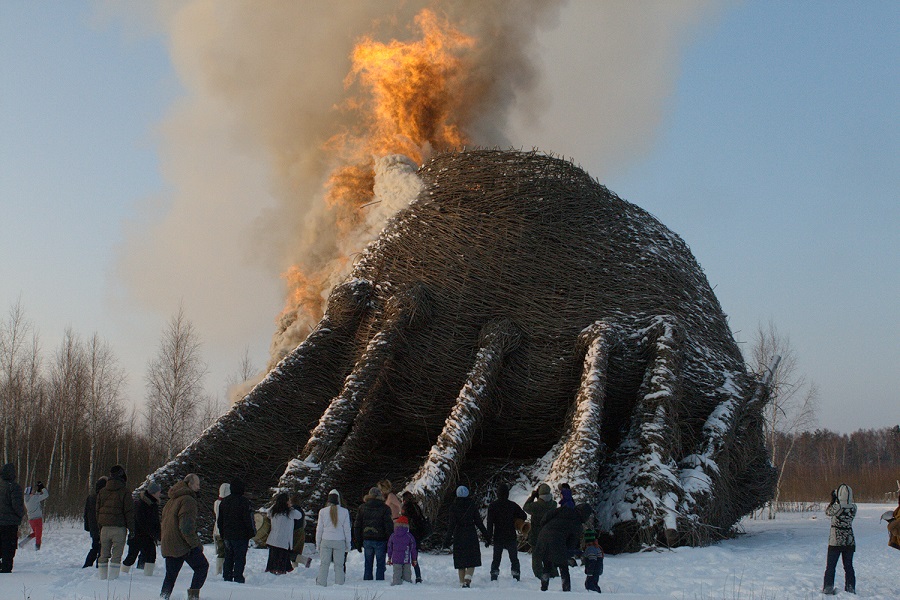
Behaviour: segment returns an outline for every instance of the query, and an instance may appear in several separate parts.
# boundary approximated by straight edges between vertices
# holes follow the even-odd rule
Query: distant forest
[[[780,455],[791,452],[785,465],[780,500],[787,502],[827,502],[830,498],[830,492],[842,483],[847,483],[853,489],[855,502],[897,502],[898,484],[900,477],[900,424],[888,428],[859,430],[849,434],[841,434],[825,429],[793,434],[779,434],[777,441]]]

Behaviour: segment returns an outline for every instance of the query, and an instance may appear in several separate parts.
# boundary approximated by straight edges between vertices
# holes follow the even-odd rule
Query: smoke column
[[[285,275],[294,289],[307,284],[319,298],[318,309],[294,310],[290,301],[278,321],[271,349],[274,361],[301,341],[314,323],[325,291],[351,266],[353,257],[377,232],[396,208],[381,194],[379,203],[363,209],[349,226],[329,196],[335,172],[348,164],[346,154],[369,124],[362,109],[366,69],[354,70],[353,51],[364,37],[382,47],[394,40],[415,43],[423,38],[422,8],[460,35],[450,53],[465,70],[452,72],[453,122],[464,144],[536,147],[588,160],[575,154],[583,149],[612,164],[640,150],[652,136],[674,82],[683,30],[705,12],[706,2],[686,3],[576,2],[569,6],[551,0],[326,2],[285,0],[219,2],[196,0],[176,4],[162,1],[157,12],[169,40],[172,60],[186,93],[160,127],[161,164],[172,193],[145,201],[141,212],[126,228],[117,269],[132,297],[163,314],[182,300],[209,345],[240,348],[275,316],[277,296],[284,293]],[[565,40],[575,54],[541,63],[555,51],[539,44],[563,18],[578,27],[578,37]],[[559,118],[559,110],[543,122],[545,111],[559,101],[576,119]],[[426,159],[432,147],[415,139],[416,160]],[[400,163],[379,168],[400,170],[394,180],[405,182]],[[540,86],[543,73],[554,86]],[[372,180],[359,183],[371,190]],[[568,74],[574,66],[578,81]],[[365,196],[355,206],[367,205]]]

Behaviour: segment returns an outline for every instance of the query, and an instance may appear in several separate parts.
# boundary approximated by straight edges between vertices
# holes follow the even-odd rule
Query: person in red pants
[[[19,547],[23,547],[31,539],[35,539],[35,549],[40,551],[42,540],[42,526],[43,522],[42,503],[49,497],[49,493],[40,480],[35,485],[26,487],[24,494],[24,501],[28,515],[28,521],[31,528],[31,533],[19,543]]]

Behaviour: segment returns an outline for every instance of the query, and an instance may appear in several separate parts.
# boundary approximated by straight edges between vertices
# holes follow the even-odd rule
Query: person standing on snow
[[[134,501],[135,531],[128,541],[128,553],[122,564],[121,573],[128,573],[132,565],[138,560],[138,568],[143,569],[146,576],[152,576],[155,568],[156,554],[156,545],[161,537],[161,526],[159,508],[159,501],[161,493],[161,486],[155,482],[150,482],[144,491],[142,491]]]
[[[214,516],[212,533],[216,551],[216,575],[222,575],[225,557],[225,545],[217,524],[220,504],[231,492],[229,483],[223,483],[220,485],[218,497],[214,502],[213,507],[213,512]]]
[[[245,484],[242,480],[235,478],[230,483],[229,494],[223,498],[218,508],[217,519],[217,528],[224,542],[225,552],[223,567],[223,580],[239,583],[245,583],[244,570],[250,540],[256,533],[252,510],[249,500],[244,496]]]
[[[373,563],[375,563],[374,580],[384,580],[386,568],[386,556],[387,542],[393,530],[393,521],[391,515],[391,509],[385,504],[382,491],[377,487],[372,487],[364,498],[364,502],[358,509],[353,527],[353,534],[359,551],[365,551],[364,558],[364,580],[373,580]]]
[[[346,555],[351,546],[351,540],[352,531],[349,511],[341,506],[340,494],[336,489],[332,489],[329,493],[327,505],[320,510],[318,514],[316,532],[316,544],[320,558],[320,565],[316,581],[319,586],[327,586],[328,574],[331,563],[334,562],[335,580],[336,585],[343,585],[345,581],[345,572],[344,568]]]
[[[402,494],[403,503],[401,512],[403,516],[407,517],[409,524],[409,530],[415,540],[417,549],[421,547],[421,542],[431,534],[431,524],[424,514],[416,501],[415,497],[411,492],[407,491]],[[413,565],[415,576],[415,583],[422,583],[421,569],[418,559]]]
[[[415,539],[409,531],[408,518],[401,515],[395,521],[395,528],[388,541],[387,550],[388,564],[393,566],[392,580],[391,585],[401,585],[404,581],[412,583],[412,565],[417,564],[417,549]]]
[[[481,567],[481,555],[477,532],[480,531],[486,542],[489,536],[475,503],[469,496],[469,489],[465,486],[458,486],[456,493],[456,499],[451,506],[449,516],[449,523],[444,545],[449,546],[452,540],[453,549],[454,566],[457,570],[461,587],[466,588],[470,587],[475,568]]]
[[[545,483],[541,483],[531,494],[523,506],[523,510],[531,516],[531,524],[528,536],[528,542],[531,548],[533,573],[536,578],[540,579],[543,571],[543,566],[539,557],[535,550],[543,519],[546,514],[557,507],[557,503],[552,497],[552,491],[549,485]]]
[[[0,468],[0,573],[11,573],[13,569],[13,564],[18,542],[18,528],[26,514],[22,488],[16,481],[16,472],[15,467],[11,462]]]
[[[487,537],[486,546],[493,544],[493,557],[490,570],[491,581],[498,580],[503,552],[507,551],[511,565],[511,575],[516,581],[520,581],[520,563],[518,557],[518,542],[515,524],[516,519],[527,520],[527,515],[519,505],[509,499],[509,486],[502,482],[497,489],[497,499],[489,505],[487,513]]]
[[[126,486],[127,477],[124,468],[118,464],[111,468],[106,485],[98,492],[96,508],[97,523],[100,530],[101,551],[98,564],[99,570],[98,575],[100,579],[115,579],[119,576],[123,552],[129,532],[134,533],[134,504],[131,492]]]
[[[42,540],[43,516],[43,503],[49,496],[49,491],[44,487],[43,482],[39,481],[33,486],[29,486],[25,489],[24,496],[24,501],[28,517],[28,521],[31,531],[20,543],[19,548],[23,547],[31,539],[35,539],[35,549],[40,551]]]
[[[168,491],[168,500],[163,509],[161,529],[161,551],[165,561],[166,573],[159,596],[165,600],[169,599],[180,571],[185,562],[193,569],[193,575],[188,594],[188,600],[199,600],[199,594],[208,574],[209,564],[203,552],[203,546],[197,532],[197,523],[198,507],[197,496],[200,489],[200,479],[198,475],[190,473],[181,481],[172,486]]]
[[[855,594],[855,573],[852,562],[855,549],[855,538],[852,527],[852,523],[857,513],[857,507],[853,502],[852,490],[847,484],[841,484],[838,489],[832,491],[831,501],[825,511],[826,516],[831,517],[826,568],[822,593],[830,595],[837,594],[834,585],[836,567],[838,558],[842,559],[845,575],[845,591]]]
[[[84,513],[83,517],[84,523],[84,530],[88,532],[91,538],[91,548],[86,556],[84,564],[82,568],[87,568],[98,564],[98,559],[101,551],[100,534],[100,530],[97,520],[96,508],[97,494],[107,484],[107,477],[102,475],[95,483],[95,488],[94,493],[88,495],[85,501]]]

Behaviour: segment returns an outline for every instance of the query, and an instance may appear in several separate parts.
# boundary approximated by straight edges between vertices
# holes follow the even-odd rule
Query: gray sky
[[[689,244],[716,291],[738,341],[749,342],[758,323],[771,320],[790,337],[803,371],[821,390],[820,425],[842,431],[900,423],[897,308],[900,297],[900,180],[898,2],[776,2],[720,3],[686,2],[575,2],[524,22],[525,52],[540,76],[503,108],[508,123],[495,133],[517,147],[540,149],[571,157],[620,196],[650,211]],[[321,107],[347,74],[345,43],[366,32],[384,4],[336,3],[321,22],[302,16],[288,26],[335,43],[312,48],[307,40],[265,35],[267,15],[245,23],[220,5],[185,2],[156,22],[126,3],[62,3],[0,2],[0,203],[5,231],[0,238],[0,309],[21,299],[49,354],[68,325],[86,337],[96,331],[111,343],[129,374],[129,395],[136,404],[143,399],[143,374],[166,320],[182,303],[203,337],[210,391],[220,395],[247,347],[254,364],[263,366],[283,295],[284,258],[298,249],[277,226],[302,218],[306,205],[286,205],[292,183],[275,156],[309,142],[300,134],[278,137],[300,105]],[[234,73],[241,61],[262,60],[270,68]],[[271,2],[283,10],[303,4]]]

